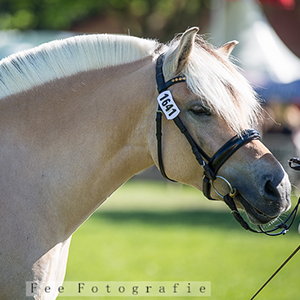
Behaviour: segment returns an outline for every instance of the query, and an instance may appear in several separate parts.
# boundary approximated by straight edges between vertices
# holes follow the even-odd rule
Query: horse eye
[[[211,113],[209,109],[200,105],[196,105],[192,107],[191,107],[190,111],[195,115],[197,116],[204,115],[210,115]]]

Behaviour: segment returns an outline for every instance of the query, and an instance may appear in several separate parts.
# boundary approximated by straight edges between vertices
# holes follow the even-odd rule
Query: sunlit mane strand
[[[0,99],[33,88],[49,81],[66,77],[85,71],[99,69],[111,66],[133,62],[153,54],[157,46],[157,41],[142,39],[134,37],[118,35],[110,35],[102,34],[100,35],[85,35],[73,37],[67,39],[50,42],[35,48],[12,55],[0,61]]]
[[[197,36],[194,48],[182,72],[186,76],[189,89],[202,100],[204,104],[212,109],[212,111],[222,117],[235,132],[239,132],[246,127],[250,128],[257,126],[257,122],[259,118],[261,107],[255,92],[247,81],[240,73],[235,65],[219,51],[210,44],[205,41],[201,36]],[[167,53],[166,56],[175,48],[178,43],[178,38],[175,38],[170,44],[170,48]],[[166,76],[174,76],[174,74],[166,74]]]

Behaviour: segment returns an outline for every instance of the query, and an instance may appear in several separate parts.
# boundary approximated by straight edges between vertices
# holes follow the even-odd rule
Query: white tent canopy
[[[213,0],[215,9],[212,10],[210,30],[213,44],[220,45],[231,40],[237,40],[241,43],[234,49],[233,55],[237,57],[240,62],[240,66],[244,69],[246,77],[254,86],[265,88],[261,90],[266,97],[271,97],[270,93],[276,94],[279,98],[300,98],[300,59],[291,52],[280,39],[268,22],[261,9],[259,3],[254,0],[243,0],[235,1]],[[266,88],[271,90],[267,93]]]

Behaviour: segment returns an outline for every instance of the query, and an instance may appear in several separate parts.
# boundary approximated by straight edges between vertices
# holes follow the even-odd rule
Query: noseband
[[[173,120],[176,125],[185,136],[191,147],[197,161],[203,169],[203,194],[210,200],[215,200],[211,195],[211,188],[213,188],[217,195],[224,199],[224,202],[228,205],[236,220],[240,223],[242,227],[253,232],[260,233],[264,233],[268,235],[276,235],[285,234],[291,226],[296,216],[300,199],[292,212],[283,223],[276,225],[274,229],[266,231],[258,224],[259,231],[252,229],[243,219],[235,205],[234,199],[238,192],[227,179],[217,174],[219,170],[228,159],[240,148],[253,140],[261,140],[260,134],[256,130],[250,129],[244,130],[229,140],[211,157],[196,143],[179,117],[180,111],[175,102],[168,88],[174,84],[187,81],[184,76],[177,76],[166,82],[164,78],[163,71],[164,53],[158,57],[156,64],[156,81],[159,94],[158,99],[158,108],[156,114],[156,131],[159,168],[162,175],[167,179],[174,182],[174,180],[170,179],[167,175],[164,168],[162,156],[162,115],[164,114],[168,120]],[[229,194],[223,195],[218,192],[213,183],[217,178],[223,180],[229,188]],[[288,226],[287,223],[292,217],[292,221]],[[277,230],[281,230],[280,232],[272,233]]]

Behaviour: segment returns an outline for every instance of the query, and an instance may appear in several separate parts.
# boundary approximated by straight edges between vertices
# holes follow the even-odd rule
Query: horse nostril
[[[271,180],[267,180],[266,184],[265,185],[265,191],[268,196],[276,197],[280,197],[279,190],[278,192],[276,185],[275,187]]]

